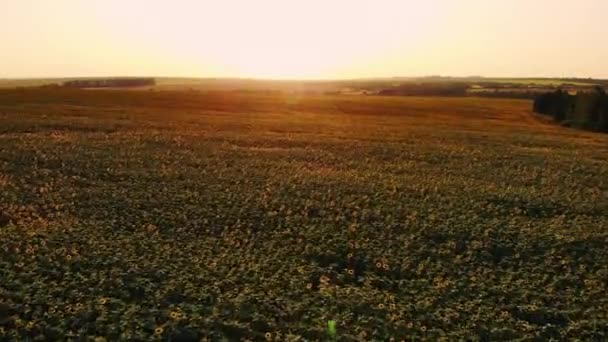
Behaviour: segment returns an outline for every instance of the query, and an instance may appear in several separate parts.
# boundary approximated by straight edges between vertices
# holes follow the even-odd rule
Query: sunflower
[[[173,319],[179,319],[180,315],[180,313],[176,311],[172,311],[170,314],[170,317]]]
[[[270,332],[266,332],[268,333],[265,333],[265,336],[266,340],[271,340],[272,338],[272,334]]]
[[[420,330],[423,332],[425,332],[427,329],[427,327],[425,326],[421,326]]]
[[[382,309],[386,308],[384,306],[384,304],[380,304],[379,303],[378,308],[382,310]]]
[[[100,298],[98,301],[98,302],[100,305],[104,305],[107,304],[108,301],[107,298]]]
[[[154,331],[154,335],[157,335],[158,336],[163,334],[164,330],[164,328],[162,327],[157,327]]]
[[[313,288],[313,284],[312,283],[308,283],[306,286],[306,288],[310,290],[311,289]]]
[[[377,262],[376,265],[377,268],[382,268],[382,263],[381,262]]]
[[[354,270],[352,269],[348,269],[347,273],[350,275],[354,275]]]

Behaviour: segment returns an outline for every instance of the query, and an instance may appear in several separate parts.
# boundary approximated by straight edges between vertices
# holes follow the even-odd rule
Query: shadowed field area
[[[327,321],[337,321],[337,340],[438,340],[565,339],[602,340],[608,338],[608,248],[608,136],[564,128],[543,122],[531,113],[531,101],[470,98],[446,98],[282,95],[227,92],[92,91],[63,89],[0,90],[0,303],[0,339],[25,340],[27,336],[43,340],[103,336],[109,339],[196,341],[201,340],[327,340]]]

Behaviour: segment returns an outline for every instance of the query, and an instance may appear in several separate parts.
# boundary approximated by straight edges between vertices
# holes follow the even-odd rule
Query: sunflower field
[[[608,340],[608,136],[553,125],[533,116],[531,101],[498,99],[296,95],[217,92],[24,89],[0,91],[0,341],[389,341]]]

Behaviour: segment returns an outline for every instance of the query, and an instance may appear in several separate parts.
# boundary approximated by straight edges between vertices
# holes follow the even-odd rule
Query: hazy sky
[[[308,78],[349,78],[379,76],[470,75],[505,76],[608,77],[608,0],[305,0],[0,0],[0,78],[24,77],[99,76],[125,75],[217,77]]]

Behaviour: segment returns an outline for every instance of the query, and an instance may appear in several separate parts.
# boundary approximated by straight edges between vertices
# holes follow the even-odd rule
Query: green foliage
[[[607,137],[545,125],[528,116],[529,102],[471,98],[392,98],[82,91],[60,89],[0,94],[0,216],[6,218],[0,228],[0,340],[164,340],[183,341],[244,339],[282,341],[327,340],[329,321],[334,321],[338,341],[445,340],[607,340],[608,268]]]
[[[330,338],[334,339],[336,336],[336,321],[332,320],[328,321],[328,334]]]

